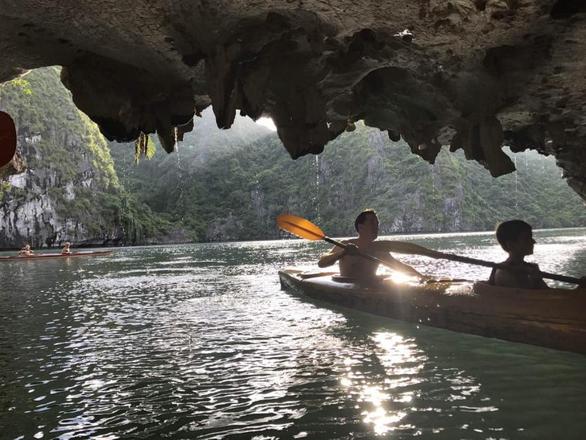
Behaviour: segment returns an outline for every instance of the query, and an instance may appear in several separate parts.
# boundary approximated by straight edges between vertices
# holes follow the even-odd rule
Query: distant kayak
[[[6,256],[0,257],[0,261],[17,260],[21,260],[21,261],[42,259],[53,258],[69,258],[80,257],[103,256],[111,255],[113,251],[109,250],[107,251],[80,252],[78,252],[67,254],[54,253],[52,254],[47,253],[43,254],[36,254],[29,256]]]
[[[483,282],[470,282],[454,280],[446,280],[425,284],[403,283],[386,280],[371,286],[363,286],[341,279],[327,272],[305,273],[296,269],[278,271],[282,288],[303,294],[314,299],[387,317],[450,330],[586,354],[586,289],[567,290],[563,289],[531,290],[496,287]]]

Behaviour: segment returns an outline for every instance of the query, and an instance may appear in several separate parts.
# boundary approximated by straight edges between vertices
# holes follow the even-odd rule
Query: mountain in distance
[[[170,222],[183,225],[195,240],[210,241],[275,238],[280,236],[273,220],[282,212],[295,213],[317,222],[334,235],[343,236],[353,234],[352,221],[357,212],[367,207],[376,209],[383,220],[381,234],[421,232],[492,230],[499,221],[512,218],[524,218],[536,227],[565,227],[586,225],[586,214],[582,200],[564,182],[554,160],[532,152],[510,154],[517,164],[517,172],[495,179],[478,163],[465,160],[462,152],[452,153],[442,151],[433,166],[413,154],[404,142],[391,142],[384,132],[359,124],[356,131],[344,134],[327,145],[324,153],[318,156],[308,155],[292,161],[275,133],[263,131],[257,125],[237,117],[237,123],[248,124],[249,142],[222,139],[214,125],[208,129],[208,137],[195,133],[187,136],[176,157],[157,154],[152,161],[143,160],[136,167],[127,159],[114,161],[127,189]],[[207,113],[203,119],[214,124],[212,115]],[[149,189],[138,194],[137,188]]]
[[[144,205],[139,207],[133,197],[125,191],[114,168],[108,145],[95,124],[73,104],[70,93],[59,80],[59,67],[50,67],[32,71],[24,77],[0,86],[0,109],[8,112],[14,118],[17,128],[17,146],[26,164],[26,172],[0,180],[0,248],[14,248],[29,243],[36,247],[60,246],[68,240],[79,246],[144,243],[147,237],[161,236],[170,225],[163,222]]]
[[[298,214],[316,222],[332,235],[345,236],[354,234],[352,222],[357,212],[365,208],[375,208],[381,216],[381,234],[416,232],[491,230],[498,221],[511,218],[524,218],[536,227],[586,226],[584,203],[563,181],[554,160],[533,152],[511,155],[517,163],[518,172],[494,179],[478,163],[466,161],[461,153],[451,154],[443,150],[433,166],[412,154],[404,142],[391,142],[384,132],[358,124],[354,132],[344,134],[328,144],[320,156],[311,155],[292,160],[274,132],[246,118],[237,117],[231,130],[218,130],[211,108],[195,119],[195,129],[186,135],[175,153],[167,154],[158,148],[151,160],[142,159],[135,165],[133,144],[107,143],[94,123],[75,107],[68,92],[59,81],[59,68],[46,68],[33,71],[21,80],[0,86],[0,109],[7,110],[17,121],[19,148],[28,167],[25,173],[0,180],[0,248],[17,247],[29,241],[35,246],[54,246],[70,240],[76,245],[121,245],[197,241],[268,239],[281,236],[275,225],[276,216],[284,212]]]

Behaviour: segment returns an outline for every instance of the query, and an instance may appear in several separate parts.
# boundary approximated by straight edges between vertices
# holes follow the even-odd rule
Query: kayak
[[[59,254],[55,253],[49,254],[50,253],[42,254],[36,254],[29,256],[4,256],[0,257],[0,261],[16,260],[23,261],[42,259],[69,258],[76,257],[99,256],[106,256],[112,254],[112,251],[108,250],[106,251],[80,252],[77,252],[69,254]]]
[[[318,300],[382,316],[450,330],[579,353],[586,354],[586,289],[551,289],[535,290],[495,287],[487,283],[457,280],[442,280],[421,284],[414,282],[399,282],[386,278],[367,286],[358,284],[347,279],[342,279],[331,272],[306,273],[295,269],[278,271],[282,288]]]

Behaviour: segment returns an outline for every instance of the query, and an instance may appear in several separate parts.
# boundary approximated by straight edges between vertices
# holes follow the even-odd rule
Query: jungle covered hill
[[[17,248],[29,242],[33,247],[61,246],[67,240],[78,246],[91,246],[145,243],[152,237],[164,238],[173,226],[164,222],[145,205],[139,205],[133,195],[126,191],[114,167],[108,144],[94,123],[73,104],[70,94],[60,81],[58,67],[36,69],[23,77],[0,86],[0,110],[7,111],[14,119],[17,127],[18,151],[26,166],[26,172],[0,180],[0,248]]]
[[[29,241],[34,247],[57,246],[69,240],[78,246],[121,245],[198,241],[269,239],[280,237],[273,219],[282,212],[295,213],[316,222],[332,235],[345,236],[353,233],[352,221],[357,212],[366,207],[377,209],[381,218],[381,233],[489,230],[499,221],[510,218],[524,218],[538,228],[586,226],[586,211],[580,198],[566,185],[554,160],[534,153],[510,154],[517,165],[518,172],[495,179],[482,167],[458,154],[441,153],[433,166],[411,153],[405,143],[391,142],[383,132],[361,125],[328,144],[323,154],[292,160],[282,146],[275,132],[240,116],[230,130],[218,130],[212,113],[208,110],[195,120],[195,128],[178,145],[178,151],[168,156],[151,135],[147,157],[135,158],[135,145],[108,143],[90,120],[73,105],[70,94],[59,81],[59,68],[45,68],[33,71],[21,79],[0,86],[0,109],[9,112],[17,122],[19,153],[27,164],[27,172],[0,180],[0,248],[15,248]]]
[[[566,184],[554,159],[531,152],[510,155],[517,166],[518,172],[494,179],[480,164],[466,160],[463,155],[442,151],[433,166],[411,153],[405,142],[393,142],[381,131],[358,124],[356,130],[345,134],[329,144],[321,155],[303,157],[293,161],[283,150],[277,135],[241,118],[235,126],[236,142],[227,132],[216,129],[212,112],[204,112],[203,119],[196,121],[196,128],[179,146],[178,154],[167,155],[158,148],[151,160],[141,160],[136,166],[130,153],[131,146],[113,144],[111,148],[116,170],[126,189],[141,202],[173,224],[181,224],[193,239],[201,241],[244,240],[275,238],[279,236],[274,220],[279,213],[288,212],[303,216],[319,224],[331,235],[345,236],[353,234],[353,217],[365,207],[376,209],[380,213],[382,234],[425,232],[492,230],[502,219],[523,218],[538,228],[586,226],[586,212],[582,200]]]

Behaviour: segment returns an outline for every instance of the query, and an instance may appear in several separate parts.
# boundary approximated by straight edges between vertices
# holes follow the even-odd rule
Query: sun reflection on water
[[[267,242],[120,249],[114,258],[72,262],[70,266],[59,263],[35,264],[35,277],[16,263],[4,272],[0,329],[0,355],[6,385],[0,396],[2,438],[90,438],[103,440],[117,438],[320,438],[428,438],[484,440],[488,438],[556,438],[562,430],[579,435],[586,431],[583,413],[586,379],[584,361],[581,357],[385,319],[315,302],[280,290],[276,270],[298,262],[309,271],[316,271],[315,260],[328,246],[293,241]],[[580,236],[566,245],[558,233],[541,241],[538,252],[552,252],[547,270],[574,273],[584,267],[583,229]],[[484,259],[502,259],[491,235],[471,234],[462,245],[430,237],[429,248]],[[474,279],[487,277],[490,270],[410,256],[399,258],[426,273]]]
[[[384,435],[398,428],[407,428],[399,423],[408,415],[408,407],[417,395],[412,391],[405,391],[404,387],[416,384],[420,382],[418,375],[423,368],[426,358],[417,348],[414,342],[395,333],[387,331],[373,332],[372,341],[375,345],[375,350],[378,363],[384,368],[384,374],[380,377],[365,378],[358,373],[361,366],[353,359],[345,359],[345,374],[340,379],[340,384],[357,403],[357,407],[365,407],[361,413],[363,422],[371,426],[375,435]]]

